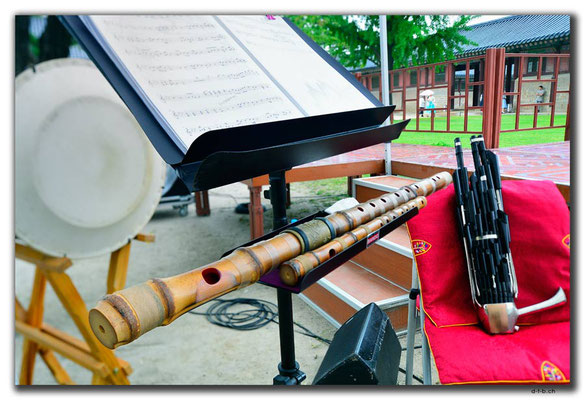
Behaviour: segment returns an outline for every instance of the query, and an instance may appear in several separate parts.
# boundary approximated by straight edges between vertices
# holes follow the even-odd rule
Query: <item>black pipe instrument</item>
[[[511,237],[509,228],[508,217],[504,210],[499,162],[496,154],[486,149],[482,135],[471,136],[471,150],[475,170],[470,177],[464,162],[460,138],[454,139],[457,168],[453,174],[458,224],[463,243],[473,303],[478,311],[479,318],[484,328],[491,334],[512,333],[517,330],[516,321],[520,315],[563,304],[567,299],[561,287],[552,298],[531,306],[517,309],[513,301],[518,295],[518,286],[510,246]]]

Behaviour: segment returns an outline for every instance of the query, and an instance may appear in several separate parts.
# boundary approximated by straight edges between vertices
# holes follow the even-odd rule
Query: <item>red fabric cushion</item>
[[[551,383],[570,383],[570,322],[565,322],[521,327],[519,331],[510,335],[489,335],[477,326],[466,326],[439,328],[426,319],[425,330],[438,372],[440,382],[444,384],[467,383],[481,384],[490,383],[504,384]]]
[[[570,317],[570,251],[569,247],[570,215],[564,199],[554,184],[548,181],[504,181],[502,190],[505,210],[509,217],[512,255],[515,266],[519,289],[518,297],[515,302],[518,308],[537,303],[552,297],[561,286],[569,299],[565,305],[546,311],[520,316],[519,325],[568,321]],[[454,187],[450,186],[428,197],[428,206],[407,224],[413,246],[425,312],[436,326],[446,326],[476,324],[478,320],[471,298],[468,275],[464,257],[463,246],[456,221]]]

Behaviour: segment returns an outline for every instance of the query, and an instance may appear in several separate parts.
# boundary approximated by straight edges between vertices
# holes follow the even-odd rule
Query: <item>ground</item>
[[[278,326],[273,323],[257,330],[237,331],[212,325],[203,316],[186,314],[168,326],[155,329],[132,343],[117,349],[116,354],[132,364],[134,372],[130,377],[131,383],[137,385],[269,385],[276,374],[279,357]],[[161,206],[142,232],[156,234],[156,243],[132,242],[127,284],[135,285],[154,277],[165,277],[181,273],[216,260],[227,250],[249,241],[249,216],[236,214],[233,209],[238,203],[248,201],[248,190],[243,184],[237,183],[210,191],[211,215],[207,217],[197,217],[191,204],[188,217],[181,217],[169,206]],[[325,207],[344,195],[347,186],[344,179],[292,184],[293,203],[287,214],[293,218],[300,218]],[[68,272],[89,308],[104,294],[109,257],[107,255],[89,259],[75,260]],[[296,358],[307,377],[305,384],[311,383],[327,350],[327,345],[313,338],[295,334]],[[321,337],[332,339],[336,329],[300,299],[293,295],[294,319]],[[75,326],[62,309],[52,290],[48,288],[45,309],[45,322],[78,336]],[[34,273],[33,265],[15,260],[15,292],[24,306],[28,304]],[[258,284],[246,288],[229,294],[222,298],[244,297],[262,299],[277,303],[274,289]],[[74,381],[83,384],[91,383],[91,373],[67,360],[62,362]],[[34,378],[34,384],[55,384],[54,379],[38,356]],[[15,334],[14,382],[18,381],[23,341],[21,335]],[[269,202],[263,199],[268,209],[265,215],[265,229],[270,230],[271,212]],[[415,365],[415,374],[422,376],[419,360]],[[399,383],[404,383],[404,375],[399,373]],[[420,350],[416,350],[415,355],[420,360]],[[207,304],[196,310],[205,311]],[[405,364],[403,351],[401,366]],[[400,341],[405,348],[405,337]],[[436,371],[433,376],[436,382]]]

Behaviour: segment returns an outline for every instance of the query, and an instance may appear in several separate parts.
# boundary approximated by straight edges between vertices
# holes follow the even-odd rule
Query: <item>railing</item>
[[[532,130],[558,128],[565,128],[565,140],[569,140],[570,110],[570,54],[555,54],[505,53],[505,49],[488,49],[485,55],[458,59],[389,71],[390,91],[391,102],[397,106],[391,117],[393,122],[397,119],[414,119],[404,131],[460,133],[483,133],[489,147],[499,147],[499,133]],[[381,99],[380,72],[355,74],[357,79]],[[429,90],[433,91],[435,99],[434,109],[428,103],[419,108],[420,95]],[[548,89],[542,102],[536,102],[536,91],[540,85]],[[502,114],[516,114],[511,127],[507,117],[506,125],[502,125]]]
[[[517,65],[522,74],[507,71],[505,80],[509,80],[517,75],[517,84],[514,89],[511,84],[509,88],[504,87],[503,95],[509,104],[517,103],[515,110],[515,121],[513,129],[501,129],[502,132],[557,128],[569,128],[569,122],[570,106],[569,102],[570,94],[570,86],[568,80],[564,83],[561,73],[568,75],[570,55],[566,54],[517,54],[509,53],[504,56],[506,60],[506,70],[511,66]],[[522,99],[527,91],[522,91],[527,85],[536,86],[548,84],[550,89],[547,93],[549,97],[549,101],[538,103],[534,101],[523,102]],[[532,126],[522,127],[520,123],[521,108],[532,108]],[[550,122],[546,125],[538,124],[538,117],[544,107],[550,107]],[[564,123],[555,124],[555,117],[558,111],[564,112],[566,116]],[[566,97],[566,107],[561,106],[565,103],[558,101],[559,97]],[[530,64],[536,63],[536,67],[530,68]]]

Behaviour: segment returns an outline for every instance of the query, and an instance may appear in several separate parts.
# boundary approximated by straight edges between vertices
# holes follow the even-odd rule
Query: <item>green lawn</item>
[[[500,134],[500,143],[499,147],[508,147],[564,141],[564,128],[555,128],[553,129],[548,129],[513,132],[504,132]],[[452,147],[454,137],[461,137],[463,146],[469,148],[469,138],[473,134],[467,134],[439,132],[403,132],[399,139],[395,140],[394,143],[400,143],[415,144]],[[481,133],[482,127],[482,116],[468,116],[468,130]],[[515,126],[515,114],[504,114],[502,117],[502,129],[513,129]],[[520,115],[520,129],[532,127],[533,119],[533,115]],[[463,130],[463,117],[455,116],[451,116],[451,130]],[[435,117],[434,129],[442,130],[446,130],[446,117]],[[550,115],[538,115],[537,127],[550,126]],[[430,129],[431,119],[427,117],[420,119],[419,129],[423,130]],[[566,119],[566,115],[555,115],[555,125],[563,125]],[[416,120],[412,119],[406,129],[416,129]]]

